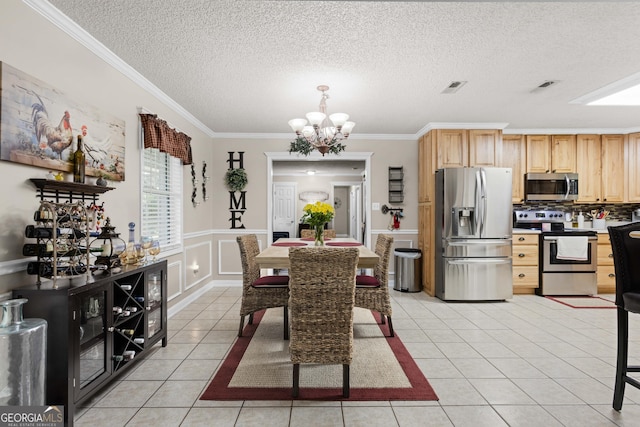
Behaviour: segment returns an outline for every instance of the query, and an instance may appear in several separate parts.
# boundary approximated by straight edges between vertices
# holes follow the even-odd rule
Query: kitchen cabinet
[[[615,273],[613,256],[609,233],[598,233],[597,256],[597,279],[598,293],[615,293]]]
[[[577,135],[577,149],[576,151],[577,171],[579,178],[579,193],[578,202],[596,202],[600,201],[601,195],[602,175],[601,166],[601,144],[599,135]]]
[[[551,156],[551,152],[550,139],[548,135],[526,135],[526,164],[527,172],[534,173],[546,173],[550,172]]]
[[[161,341],[163,346],[167,346],[167,261],[160,261],[143,266],[126,266],[119,272],[105,273],[101,276],[81,276],[53,281],[44,281],[39,285],[30,285],[13,290],[13,298],[28,298],[28,303],[23,306],[24,318],[42,318],[48,322],[47,343],[46,403],[65,405],[65,425],[72,426],[75,408],[87,400],[133,366],[138,358],[148,354],[156,343]]]
[[[438,129],[430,132],[435,132],[435,138],[433,142],[435,146],[431,147],[436,150],[436,169],[454,167],[462,167],[469,166],[468,151],[467,131],[462,129]]]
[[[577,172],[579,176],[579,197],[578,202],[587,203],[596,203],[600,202],[617,203],[625,202],[625,135],[577,135]]]
[[[576,135],[551,135],[551,173],[575,173],[576,169]]]
[[[512,250],[513,276],[513,294],[533,294],[539,286],[539,261],[538,248],[539,234],[523,234],[513,233]]]
[[[624,202],[625,176],[625,135],[602,135],[601,140],[602,194],[602,201],[607,202]]]
[[[423,289],[430,295],[435,295],[435,290],[434,273],[432,265],[434,254],[432,250],[434,246],[432,227],[432,205],[429,203],[421,203],[418,207],[418,247],[422,252],[422,277]]]
[[[494,167],[500,165],[500,157],[502,150],[502,130],[487,129],[485,130],[468,130],[469,146],[469,159],[468,166],[473,167]]]
[[[508,134],[502,136],[502,153],[500,161],[500,166],[504,167],[508,167],[512,169],[512,203],[519,204],[524,202],[524,176],[526,172],[526,147],[524,135],[518,134]]]
[[[576,139],[575,135],[527,135],[526,140],[526,144],[527,172],[534,173],[571,173],[576,171]]]
[[[634,133],[627,135],[628,159],[628,166],[628,196],[627,201],[636,203],[640,201],[640,133]]]

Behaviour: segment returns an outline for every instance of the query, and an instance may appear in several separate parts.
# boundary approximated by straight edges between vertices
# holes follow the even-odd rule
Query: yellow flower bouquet
[[[334,208],[330,204],[318,201],[312,204],[310,203],[305,205],[303,209],[304,213],[301,219],[303,223],[308,224],[314,228],[315,232],[315,245],[324,245],[324,236],[323,234],[324,224],[332,220],[335,213]]]

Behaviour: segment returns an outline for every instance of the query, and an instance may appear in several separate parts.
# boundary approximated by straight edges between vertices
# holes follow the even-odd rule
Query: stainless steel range
[[[538,211],[514,211],[514,228],[524,228],[541,230],[539,241],[539,287],[535,293],[541,295],[592,295],[597,293],[597,233],[594,231],[564,228],[564,213],[560,211],[542,210]]]

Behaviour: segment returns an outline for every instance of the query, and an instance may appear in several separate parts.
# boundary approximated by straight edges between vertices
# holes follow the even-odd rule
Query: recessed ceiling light
[[[576,104],[581,104],[601,106],[640,106],[640,72],[639,72],[587,94],[573,100],[569,103]]]
[[[314,170],[307,170],[307,175],[315,175],[316,171]]]

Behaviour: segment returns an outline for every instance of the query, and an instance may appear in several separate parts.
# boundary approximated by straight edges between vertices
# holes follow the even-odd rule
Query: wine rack
[[[55,282],[49,281],[13,289],[13,298],[26,298],[30,301],[23,308],[25,317],[42,318],[48,322],[47,349],[46,404],[62,404],[65,409],[65,426],[72,427],[75,409],[131,368],[154,349],[159,342],[163,347],[167,345],[167,261],[163,260],[143,266],[126,265],[118,272],[110,272],[95,276],[81,277]]]
[[[36,243],[26,243],[23,247],[23,256],[37,256],[37,261],[28,263],[27,268],[27,274],[37,275],[37,283],[41,283],[41,278],[48,278],[54,280],[66,277],[71,277],[89,274],[89,221],[86,209],[81,202],[59,203],[41,201],[39,208],[34,215],[35,226],[31,225],[26,227],[25,234],[27,238],[35,239]]]

